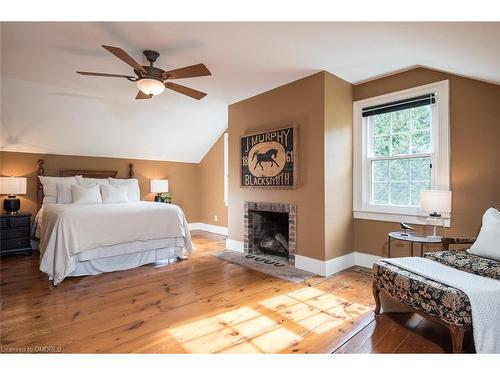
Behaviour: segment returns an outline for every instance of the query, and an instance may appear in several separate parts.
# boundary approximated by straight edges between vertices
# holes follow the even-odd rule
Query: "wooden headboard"
[[[60,177],[68,177],[80,175],[86,178],[106,178],[110,177],[115,178],[119,172],[115,171],[110,171],[88,170],[82,170],[72,169],[70,170],[62,170],[58,173]],[[44,195],[43,190],[43,186],[41,183],[39,178],[37,178],[37,199],[38,211],[41,207],[43,202]],[[45,176],[44,163],[45,163],[43,159],[40,159],[37,161],[38,165],[37,176]],[[128,168],[128,178],[134,178],[134,164],[129,163]]]

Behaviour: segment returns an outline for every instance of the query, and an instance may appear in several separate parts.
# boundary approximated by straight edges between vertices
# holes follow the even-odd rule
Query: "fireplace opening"
[[[285,212],[275,212],[265,211],[249,210],[253,224],[253,248],[260,252],[288,258],[289,254],[289,214]]]

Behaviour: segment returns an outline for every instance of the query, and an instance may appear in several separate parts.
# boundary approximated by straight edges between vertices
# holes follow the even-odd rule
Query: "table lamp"
[[[15,214],[19,211],[20,207],[20,200],[15,196],[27,193],[27,177],[0,177],[0,194],[6,194],[9,196],[3,200],[3,207],[5,211],[9,214]]]
[[[159,180],[151,180],[150,183],[151,189],[150,189],[152,193],[156,193],[154,201],[157,202],[163,202],[162,198],[161,193],[167,193],[169,190],[168,180],[164,179],[164,180],[157,179]]]
[[[436,233],[436,227],[439,225],[444,226],[444,220],[441,214],[449,214],[451,211],[451,191],[445,190],[422,190],[420,194],[420,206],[422,211],[429,213],[429,215],[427,220],[430,225],[433,225],[433,235],[428,237],[432,238],[439,238]]]

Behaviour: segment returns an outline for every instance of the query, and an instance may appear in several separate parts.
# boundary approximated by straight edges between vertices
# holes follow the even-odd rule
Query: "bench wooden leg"
[[[464,338],[465,330],[459,327],[454,325],[450,325],[449,327],[452,343],[452,349],[453,353],[462,353],[463,340]]]
[[[372,288],[374,299],[376,304],[375,309],[374,311],[375,315],[380,315],[381,306],[380,299],[380,292],[375,282],[372,283]]]

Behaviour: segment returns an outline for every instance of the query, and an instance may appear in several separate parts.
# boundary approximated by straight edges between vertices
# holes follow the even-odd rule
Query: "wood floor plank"
[[[196,251],[188,260],[160,266],[147,265],[130,270],[99,275],[66,279],[55,288],[39,270],[38,257],[3,257],[0,266],[0,340],[5,347],[59,345],[65,353],[298,353],[328,353],[437,351],[446,349],[446,339],[438,338],[433,342],[434,329],[416,318],[405,320],[383,316],[375,319],[372,311],[374,302],[371,292],[371,275],[369,270],[354,267],[327,278],[315,277],[301,283],[295,284],[224,261],[210,255],[225,247],[225,237],[195,230],[192,235]]]

